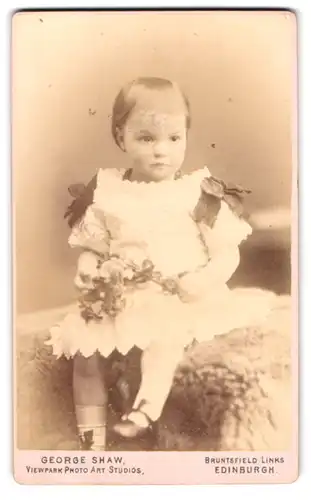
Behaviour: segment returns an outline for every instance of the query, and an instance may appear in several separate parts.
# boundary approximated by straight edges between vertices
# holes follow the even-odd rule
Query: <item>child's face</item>
[[[135,177],[142,180],[151,181],[158,181],[173,178],[175,173],[179,170],[184,160],[187,140],[186,117],[183,109],[172,112],[157,111],[152,109],[134,109],[127,121],[123,131],[123,144],[125,151],[129,154],[133,161],[133,166]]]

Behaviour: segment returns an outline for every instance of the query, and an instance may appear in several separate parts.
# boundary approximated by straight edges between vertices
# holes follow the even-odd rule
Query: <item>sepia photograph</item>
[[[92,481],[99,475],[102,482],[161,482],[161,452],[203,452],[205,462],[198,482],[204,482],[204,469],[214,482],[230,482],[234,478],[277,482],[285,467],[296,473],[298,457],[298,386],[297,141],[297,25],[295,13],[287,10],[50,10],[16,12],[12,18],[12,153],[14,261],[14,426],[15,468],[24,482],[39,481],[32,459],[19,459],[19,453],[36,452],[44,481]],[[141,462],[123,461],[126,452],[138,452]],[[158,472],[141,469],[144,460],[157,464]],[[107,463],[105,471],[93,469],[91,464]],[[88,472],[83,471],[83,456],[89,457]],[[116,466],[107,464],[113,455]]]

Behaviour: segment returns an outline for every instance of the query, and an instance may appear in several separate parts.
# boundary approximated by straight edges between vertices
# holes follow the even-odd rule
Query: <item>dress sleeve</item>
[[[208,264],[196,272],[195,276],[185,277],[183,285],[191,289],[191,280],[189,286],[189,279],[194,278],[197,287],[202,287],[201,293],[206,293],[206,290],[213,290],[215,286],[226,284],[239,266],[240,260],[239,244],[250,235],[252,230],[246,221],[238,217],[229,207],[225,201],[221,201],[220,208],[214,221],[212,227],[203,220],[198,223],[202,238],[207,248],[209,259]]]
[[[104,254],[109,252],[109,234],[106,227],[104,216],[97,210],[96,211],[92,203],[87,209],[81,220],[74,225],[68,240],[69,245],[73,248],[80,248],[86,250],[90,250],[100,254]]]
[[[245,218],[243,199],[244,194],[251,192],[246,190],[240,186],[228,185],[223,181],[211,176],[205,178],[201,184],[201,194],[193,213],[194,219],[197,223],[200,229],[203,239],[210,251],[216,248],[236,247],[252,233],[252,229]]]
[[[120,179],[125,178],[124,171],[110,168],[105,170],[99,169],[96,178],[96,185],[89,200],[89,204],[86,209],[83,216],[73,227],[69,240],[70,246],[93,251],[100,254],[117,253],[119,240],[121,240],[124,236],[122,232],[123,225],[120,217],[115,215],[119,210],[120,198],[116,190],[120,183]]]
[[[248,222],[234,213],[225,201],[222,200],[219,210],[212,228],[202,222],[198,223],[208,247],[211,251],[215,248],[237,247],[252,234],[252,229]]]
[[[208,267],[213,266],[218,262],[221,264],[222,259],[229,260],[234,260],[237,264],[235,268],[237,267],[239,260],[239,247],[242,242],[247,239],[252,232],[252,228],[245,220],[240,218],[232,212],[226,203],[222,201],[221,206],[216,219],[212,227],[210,227],[203,221],[198,224],[201,234],[202,239],[207,248],[210,262]]]

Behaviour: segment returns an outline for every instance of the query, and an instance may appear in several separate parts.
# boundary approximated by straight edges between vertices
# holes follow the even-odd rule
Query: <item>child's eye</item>
[[[153,141],[153,138],[150,136],[142,136],[137,139],[141,142],[145,142],[148,143]]]
[[[176,142],[180,140],[180,136],[178,135],[173,135],[172,137],[171,135],[171,140],[172,142]]]

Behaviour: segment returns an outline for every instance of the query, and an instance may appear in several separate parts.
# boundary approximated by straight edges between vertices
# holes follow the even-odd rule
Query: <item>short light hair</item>
[[[150,90],[164,91],[169,89],[174,90],[181,96],[185,106],[185,114],[187,131],[190,127],[190,107],[188,99],[176,83],[164,78],[156,77],[141,77],[132,81],[123,87],[118,94],[114,102],[112,114],[111,132],[116,143],[120,148],[119,136],[118,132],[120,132],[124,126],[131,112],[135,107],[138,101],[137,92],[132,92],[139,87]]]

